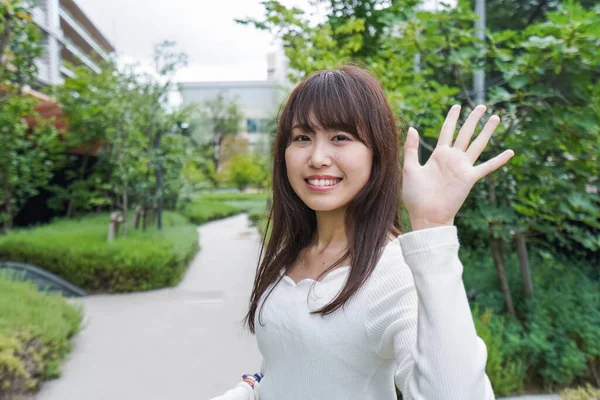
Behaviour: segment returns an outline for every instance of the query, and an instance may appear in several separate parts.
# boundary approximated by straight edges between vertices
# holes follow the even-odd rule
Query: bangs
[[[376,107],[371,100],[367,88],[351,76],[339,70],[333,71],[321,71],[309,77],[293,92],[283,113],[281,120],[281,131],[290,141],[293,127],[297,127],[305,131],[314,132],[319,129],[345,132],[351,134],[369,146],[371,141],[368,132],[367,116]]]

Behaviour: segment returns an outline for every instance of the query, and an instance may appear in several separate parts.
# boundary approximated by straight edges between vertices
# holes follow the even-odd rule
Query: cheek
[[[285,155],[285,162],[288,178],[292,178],[293,177],[289,175],[298,170],[299,157],[297,152],[291,151],[286,150]]]
[[[371,150],[359,148],[352,152],[346,152],[338,154],[336,160],[339,164],[344,166],[344,170],[348,175],[352,175],[356,180],[364,183],[369,179],[372,167],[372,155],[370,151]]]

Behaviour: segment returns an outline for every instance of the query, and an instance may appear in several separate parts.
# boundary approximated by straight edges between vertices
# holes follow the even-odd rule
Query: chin
[[[343,202],[335,201],[304,201],[307,206],[311,209],[316,212],[330,212],[339,210],[344,208],[348,204]]]

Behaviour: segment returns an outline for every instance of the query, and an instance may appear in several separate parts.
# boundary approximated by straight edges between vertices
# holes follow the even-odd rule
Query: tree
[[[185,55],[171,51],[175,43],[163,42],[155,47],[155,64],[157,77],[149,74],[140,74],[134,66],[127,66],[119,71],[114,64],[105,64],[100,73],[96,74],[84,68],[76,69],[74,77],[68,79],[63,87],[57,89],[57,95],[69,120],[73,138],[71,145],[88,143],[98,140],[103,143],[103,150],[89,182],[98,189],[95,193],[102,193],[108,204],[122,210],[126,222],[132,204],[136,204],[145,211],[155,207],[161,209],[163,194],[178,190],[173,182],[181,179],[188,139],[182,136],[176,123],[184,118],[184,110],[168,110],[167,97],[172,88],[172,77],[177,68],[185,63]],[[89,187],[76,180],[72,184],[72,189]],[[162,136],[177,132],[178,138],[165,137],[165,143],[161,145]],[[98,204],[98,200],[89,198],[87,206]]]
[[[5,233],[11,229],[13,219],[28,198],[37,194],[40,187],[45,186],[51,178],[55,167],[60,158],[61,146],[57,132],[51,122],[42,120],[35,110],[38,101],[24,89],[36,85],[37,79],[37,69],[33,61],[42,54],[41,35],[39,29],[32,19],[31,13],[32,3],[27,1],[9,0],[0,3],[0,86],[0,133],[0,219]]]
[[[268,174],[262,159],[256,155],[239,154],[232,157],[229,161],[227,166],[228,178],[231,183],[232,183],[241,191],[252,185],[256,187],[263,187]]]
[[[236,135],[240,130],[240,126],[244,116],[236,99],[227,99],[224,93],[220,92],[214,99],[207,100],[199,106],[199,117],[196,119],[197,125],[194,126],[194,131],[193,135],[203,137],[210,147],[212,151],[212,157],[214,172],[218,172],[221,165],[221,149],[223,142],[226,137]],[[214,174],[209,174],[209,178],[213,179]],[[215,188],[218,183],[214,179]]]
[[[600,248],[597,234],[600,204],[597,193],[598,183],[598,67],[599,7],[588,10],[573,2],[548,2],[540,21],[519,32],[497,29],[489,35],[485,44],[476,40],[473,30],[475,18],[469,0],[459,0],[455,8],[443,8],[435,13],[419,10],[416,1],[398,0],[383,8],[378,20],[384,23],[377,36],[377,46],[363,51],[366,20],[354,17],[366,8],[365,2],[349,0],[334,1],[326,22],[311,26],[301,9],[285,7],[276,1],[265,1],[265,19],[239,21],[276,34],[281,38],[292,69],[292,78],[298,79],[316,70],[335,67],[351,59],[366,65],[379,76],[393,107],[399,112],[402,136],[407,125],[416,125],[422,133],[422,149],[425,156],[431,150],[449,104],[463,104],[463,119],[474,106],[471,78],[474,69],[483,64],[487,70],[489,94],[489,114],[496,113],[504,120],[505,130],[492,138],[481,161],[510,147],[517,152],[509,168],[504,168],[482,185],[476,185],[457,220],[466,242],[490,248],[505,301],[506,311],[517,317],[505,271],[504,257],[512,249],[505,245],[515,241],[525,282],[528,278],[526,243],[531,239],[536,245],[572,251],[591,260]],[[525,295],[531,295],[531,284],[525,284]],[[545,7],[545,1],[528,3]]]

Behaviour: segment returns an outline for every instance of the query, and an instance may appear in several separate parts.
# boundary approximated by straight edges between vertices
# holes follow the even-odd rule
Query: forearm
[[[414,361],[405,365],[408,375],[403,390],[406,399],[487,400],[495,398],[485,371],[487,355],[485,344],[477,335],[462,278],[463,267],[458,256],[458,240],[455,226],[427,228],[404,235],[400,239],[404,257],[412,272],[418,296],[418,327],[416,351]]]

